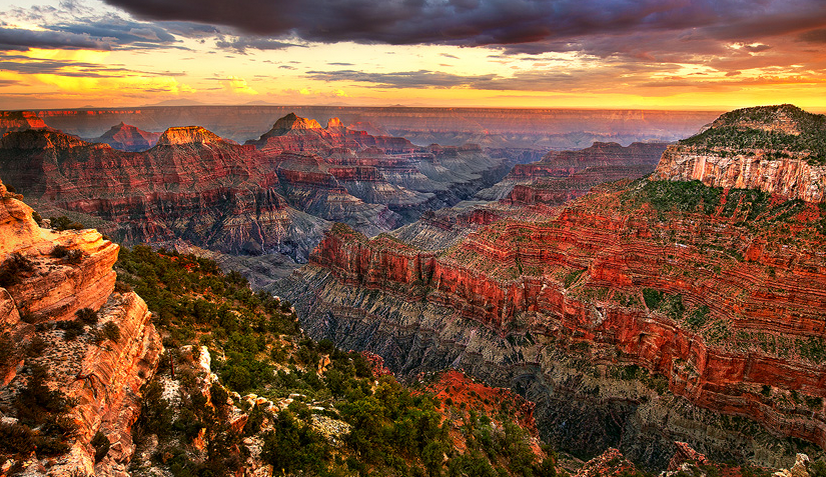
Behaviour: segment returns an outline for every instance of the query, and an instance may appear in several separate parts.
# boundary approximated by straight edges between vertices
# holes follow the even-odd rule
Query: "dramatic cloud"
[[[183,74],[178,72],[154,72],[134,70],[118,65],[103,65],[89,62],[65,60],[38,59],[17,55],[0,55],[0,71],[11,72],[23,74],[50,74],[68,77],[89,78],[119,78],[129,75],[175,77]]]
[[[408,72],[384,73],[373,73],[351,70],[340,70],[336,71],[308,71],[307,76],[312,79],[326,81],[346,81],[366,83],[371,83],[378,87],[393,88],[428,87],[445,88],[478,85],[493,80],[496,75],[462,76],[439,72],[423,70]]]
[[[110,50],[115,38],[94,38],[87,34],[56,31],[34,31],[22,29],[0,27],[0,50],[7,50],[25,51],[31,48],[85,49]]]
[[[747,41],[765,36],[805,31],[826,25],[826,8],[821,0],[472,0],[389,0],[378,2],[371,0],[245,0],[230,2],[223,0],[106,0],[110,3],[146,19],[192,21],[229,26],[251,34],[278,36],[294,35],[305,40],[327,42],[347,41],[398,44],[453,44],[473,46],[542,43],[547,47],[561,44],[555,42],[598,35],[654,31],[684,32],[692,37]]]
[[[181,34],[188,32],[194,36],[210,31],[214,35],[217,30],[213,27],[179,22],[139,22],[111,13],[94,12],[68,2],[65,9],[58,10],[51,7],[33,7],[29,9],[16,8],[0,14],[6,22],[0,21],[0,50],[12,51],[26,51],[32,48],[51,49],[75,49],[108,50],[134,48],[146,48],[169,47],[181,41],[167,29],[175,29]],[[12,28],[7,21],[40,25],[37,29],[26,29],[16,25]]]

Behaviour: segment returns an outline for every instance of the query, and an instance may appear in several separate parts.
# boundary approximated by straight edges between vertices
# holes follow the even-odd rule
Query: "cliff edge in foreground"
[[[123,476],[133,453],[131,430],[140,410],[140,388],[155,371],[162,347],[143,300],[133,292],[115,288],[116,276],[112,268],[120,248],[93,230],[57,232],[40,228],[32,217],[32,210],[0,183],[0,382],[0,469],[4,473],[23,471],[28,475],[74,475]]]

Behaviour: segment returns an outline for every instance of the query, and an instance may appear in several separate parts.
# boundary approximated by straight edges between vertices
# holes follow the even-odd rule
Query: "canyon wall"
[[[643,465],[662,469],[679,440],[718,460],[731,458],[778,467],[791,465],[798,450],[821,456],[826,445],[824,312],[826,305],[826,257],[821,248],[826,236],[826,210],[818,202],[800,200],[802,190],[810,190],[806,181],[788,183],[789,194],[747,183],[750,188],[716,187],[668,174],[668,164],[688,159],[683,155],[673,161],[666,152],[655,177],[604,185],[561,207],[547,207],[546,198],[524,197],[514,188],[511,200],[436,213],[393,233],[369,240],[344,226],[336,225],[309,258],[311,263],[277,286],[277,292],[294,300],[308,333],[335,340],[340,346],[375,351],[393,371],[411,377],[422,370],[455,367],[492,384],[511,387],[537,403],[536,418],[542,436],[563,449],[591,456],[613,446]],[[758,137],[785,109],[776,107],[760,117],[737,123],[733,139]],[[784,131],[801,126],[794,121],[782,123]],[[783,183],[783,176],[771,176],[768,183]],[[799,154],[815,158],[816,148]],[[725,116],[716,128],[732,123]]]
[[[534,222],[500,220],[478,230],[447,250],[422,251],[384,235],[370,240],[337,225],[311,256],[311,263],[278,291],[295,302],[305,327],[314,337],[334,339],[339,346],[370,350],[383,356],[390,369],[409,377],[424,369],[459,367],[496,385],[513,387],[537,403],[537,420],[544,437],[569,451],[595,452],[618,445],[625,454],[655,467],[673,453],[672,440],[683,440],[717,457],[750,458],[771,465],[787,464],[794,452],[793,444],[764,444],[769,435],[790,435],[826,446],[826,417],[823,406],[826,372],[821,364],[826,281],[825,257],[812,242],[791,243],[739,224],[739,208],[729,217],[709,217],[695,213],[666,214],[660,219],[646,203],[620,213],[628,191],[613,190],[587,196],[555,215],[537,215]],[[819,211],[811,205],[798,211],[804,217]],[[749,427],[750,418],[763,425],[769,433]],[[756,437],[743,437],[744,428]],[[661,297],[657,306],[649,296]]]
[[[810,155],[791,152],[763,150],[733,153],[727,150],[711,150],[689,146],[670,146],[664,154],[655,174],[655,178],[673,180],[699,180],[710,186],[729,188],[751,188],[777,194],[782,197],[798,199],[810,202],[823,202],[826,191],[826,165],[812,164],[807,160]]]
[[[7,456],[4,468],[21,468],[29,475],[63,476],[78,473],[85,475],[124,476],[133,452],[131,428],[140,411],[141,386],[154,374],[162,349],[160,338],[150,320],[151,316],[143,300],[132,291],[115,291],[115,273],[112,269],[119,247],[92,230],[58,232],[40,228],[32,218],[32,210],[0,183],[0,260],[5,288],[0,288],[0,328],[4,349],[0,370],[3,386],[0,390],[0,409],[4,425],[26,428],[27,419],[21,412],[19,397],[35,377],[34,368],[46,369],[46,390],[60,391],[70,404],[65,416],[73,429],[72,433],[60,437],[69,447],[57,456],[46,448],[28,455]],[[82,326],[80,336],[71,337],[61,323],[76,322],[78,310],[95,311],[96,321]],[[108,452],[97,458],[93,438],[102,435],[109,443]],[[98,340],[100,330],[113,327],[118,330],[118,336]],[[41,434],[51,432],[42,427]]]
[[[713,187],[757,189],[786,198],[814,202],[823,202],[826,186],[826,120],[823,115],[811,114],[791,104],[736,110],[725,114],[712,123],[708,129],[669,148],[657,168],[655,178],[667,180],[698,180]]]
[[[181,240],[200,247],[235,255],[287,255],[293,262],[304,263],[331,220],[344,222],[371,236],[413,221],[425,211],[457,203],[501,178],[512,165],[506,156],[490,157],[477,146],[419,148],[402,138],[369,135],[363,131],[352,131],[333,119],[324,129],[315,121],[290,115],[280,119],[260,141],[241,146],[199,126],[168,128],[147,151],[123,152],[104,144],[87,142],[56,130],[36,129],[10,132],[0,139],[0,158],[5,180],[33,199],[36,205],[56,217],[74,211],[73,219],[92,224],[113,237],[128,244],[144,242],[166,244]],[[143,148],[153,138],[119,124],[107,137],[124,148]]]
[[[475,197],[482,200],[496,200],[505,199],[559,205],[571,199],[582,196],[592,187],[601,183],[625,179],[635,179],[654,171],[666,146],[664,143],[634,143],[626,147],[613,143],[595,142],[591,147],[575,151],[551,151],[538,161],[516,165],[500,182],[489,188],[479,191]]]

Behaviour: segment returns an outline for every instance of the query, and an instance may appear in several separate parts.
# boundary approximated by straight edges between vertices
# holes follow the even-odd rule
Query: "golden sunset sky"
[[[472,107],[710,109],[719,110],[763,104],[792,103],[811,110],[826,109],[826,0],[331,0],[148,0],[68,1],[0,0],[0,109],[126,107],[162,103],[247,104]]]

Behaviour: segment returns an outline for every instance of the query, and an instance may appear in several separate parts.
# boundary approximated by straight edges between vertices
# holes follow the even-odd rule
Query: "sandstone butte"
[[[34,364],[44,366],[49,372],[48,388],[61,390],[73,403],[68,415],[77,427],[76,435],[70,439],[68,453],[46,461],[33,454],[20,463],[28,475],[66,476],[75,475],[123,476],[133,453],[131,427],[140,412],[140,388],[154,374],[162,349],[160,337],[152,324],[145,302],[133,292],[116,292],[114,266],[119,247],[94,230],[56,232],[39,228],[32,218],[32,210],[0,183],[0,262],[4,262],[16,253],[29,261],[33,270],[23,273],[19,283],[0,289],[0,331],[4,346],[10,346],[10,360],[0,368],[0,399],[3,403],[4,423],[9,423],[8,405],[29,379],[23,369]],[[111,321],[119,327],[121,339],[93,344],[88,334],[71,341],[64,340],[62,331],[48,325],[75,318],[75,312],[85,307],[98,311],[99,327]],[[95,448],[89,443],[98,431],[112,444],[106,457],[95,463]],[[23,352],[36,339],[44,340],[49,352],[36,356]],[[79,253],[79,259],[71,264],[64,258],[56,258],[53,251],[58,244],[71,253]],[[15,462],[6,461],[4,471]]]
[[[789,465],[800,445],[782,436],[794,436],[826,449],[826,340],[826,209],[813,191],[822,190],[823,178],[805,160],[813,151],[752,150],[753,156],[734,149],[726,158],[736,158],[706,185],[692,180],[694,167],[674,169],[674,164],[699,163],[686,144],[666,150],[654,177],[603,186],[560,208],[508,203],[485,206],[471,232],[460,232],[467,221],[442,213],[407,227],[403,235],[418,238],[409,244],[386,234],[370,240],[340,223],[333,227],[310,257],[310,262],[277,292],[294,302],[310,335],[333,338],[339,346],[366,348],[382,356],[390,368],[402,374],[449,366],[457,367],[496,385],[512,387],[537,403],[537,423],[544,437],[566,449],[587,448],[596,453],[614,445],[635,460],[663,466],[675,451],[673,441],[684,440],[718,457],[735,457],[777,467]],[[788,105],[757,112],[751,126],[736,125],[746,135],[785,119]],[[443,239],[441,248],[424,247],[421,236],[446,234],[432,223],[440,217],[447,234],[457,233],[458,239]],[[730,172],[748,170],[756,156],[764,172],[760,177]],[[733,175],[742,179],[731,183],[715,179]],[[799,171],[791,182],[785,182],[792,167]],[[587,432],[574,435],[570,422]],[[725,115],[712,129],[728,121]]]
[[[168,128],[151,148],[141,152],[123,152],[104,144],[90,143],[55,130],[33,129],[8,132],[0,141],[0,164],[5,182],[30,198],[38,208],[61,209],[88,215],[100,230],[124,243],[183,241],[219,252],[243,255],[281,253],[303,263],[331,221],[342,221],[371,236],[416,219],[423,211],[453,204],[500,179],[510,165],[506,158],[489,156],[476,147],[418,148],[401,138],[377,137],[343,127],[340,121],[332,120],[325,130],[314,121],[290,115],[278,120],[260,145],[237,145],[199,126]],[[61,216],[60,209],[49,214]]]
[[[108,144],[118,150],[134,152],[143,151],[148,149],[155,145],[162,133],[144,131],[134,126],[121,122],[100,136],[92,140],[92,142]]]

